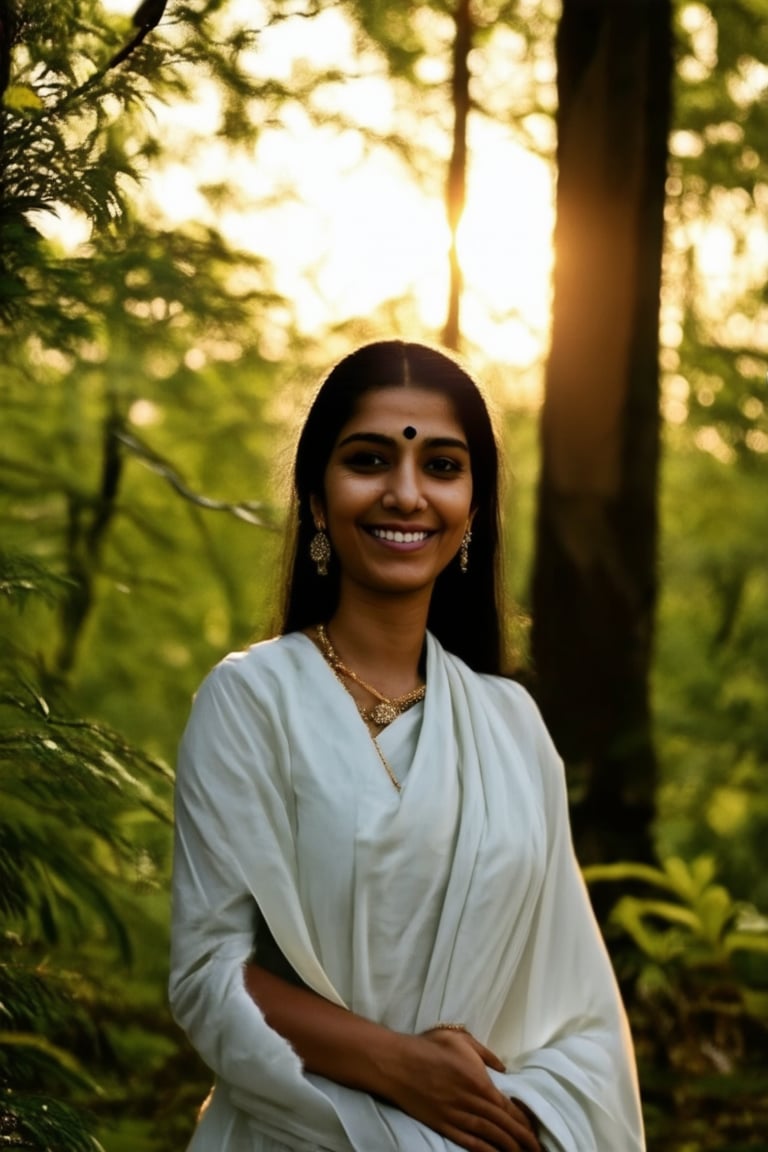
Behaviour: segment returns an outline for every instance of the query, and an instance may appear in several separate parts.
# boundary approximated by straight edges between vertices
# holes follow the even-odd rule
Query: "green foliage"
[[[0,12],[0,161],[0,339],[3,448],[0,457],[0,515],[4,550],[0,560],[0,628],[6,660],[0,678],[0,1005],[0,1142],[27,1149],[94,1150],[96,1132],[109,1132],[113,1110],[143,1110],[132,1126],[133,1146],[149,1150],[165,1124],[168,1146],[180,1146],[193,1118],[192,1104],[171,1121],[161,1119],[201,1073],[186,1055],[165,1006],[166,900],[170,830],[170,775],[160,759],[137,751],[137,735],[161,752],[172,746],[192,687],[169,672],[173,707],[155,676],[138,676],[137,666],[179,668],[179,636],[190,635],[198,645],[190,680],[237,635],[240,643],[252,629],[252,609],[234,577],[243,553],[230,557],[232,511],[255,527],[271,521],[262,497],[268,429],[254,417],[269,398],[273,369],[258,352],[259,315],[279,304],[260,261],[233,252],[215,228],[200,222],[182,234],[142,218],[141,179],[157,148],[148,130],[151,101],[194,87],[196,65],[230,85],[220,106],[232,133],[253,133],[233,107],[258,89],[236,74],[250,40],[236,29],[229,43],[212,33],[213,4],[203,14],[177,4],[173,23],[139,39],[125,20],[108,19],[98,4],[72,0],[52,7],[31,1]],[[48,239],[46,217],[69,217],[90,239],[77,250]],[[215,415],[240,445],[226,461],[208,432]],[[220,599],[188,576],[203,567],[215,570]],[[214,525],[202,518],[201,509],[222,511]]]
[[[201,221],[177,231],[142,218],[141,178],[157,153],[149,116],[152,100],[189,93],[204,62],[206,79],[225,79],[220,110],[236,97],[268,101],[274,96],[237,69],[250,38],[235,26],[226,41],[213,31],[214,5],[201,14],[176,5],[173,23],[147,37],[117,65],[113,54],[131,35],[123,20],[107,21],[97,4],[71,4],[56,9],[62,37],[53,52],[42,5],[24,6],[13,46],[10,92],[29,84],[39,93],[39,108],[6,106],[3,115],[4,182],[0,188],[0,220],[9,226],[7,294],[0,301],[8,325],[0,333],[0,351],[7,366],[0,385],[5,435],[0,461],[0,518],[7,547],[59,585],[54,609],[31,605],[24,619],[4,625],[8,643],[24,649],[31,635],[45,691],[67,685],[89,710],[141,739],[152,733],[154,749],[170,753],[187,700],[201,673],[227,646],[243,643],[254,631],[258,604],[235,574],[245,566],[268,572],[274,550],[269,528],[278,519],[264,503],[273,439],[268,411],[277,369],[259,353],[259,336],[280,304],[261,260],[232,250],[215,228]],[[29,211],[32,202],[47,213],[71,211],[91,229],[91,243],[70,253],[42,236],[44,216]],[[252,530],[267,525],[264,544],[235,533],[226,515],[203,519],[202,508],[248,515]],[[167,667],[173,704],[134,668],[158,660]],[[213,590],[186,577],[203,566],[215,573]],[[240,121],[232,139],[252,137],[254,128]],[[231,453],[222,454],[213,430],[233,443]],[[171,670],[189,666],[187,680],[173,682]],[[86,646],[97,659],[82,661]],[[178,639],[192,637],[191,651]]]
[[[126,866],[135,879],[148,884],[152,878],[151,858],[141,854],[134,860],[138,812],[151,827],[157,818],[170,820],[167,803],[160,801],[150,779],[157,775],[168,787],[171,777],[158,765],[154,765],[114,733],[96,724],[56,716],[40,694],[22,683],[17,691],[6,683],[1,694],[0,763],[4,801],[2,820],[3,855],[0,859],[0,903],[11,932],[21,932],[16,917],[33,937],[55,945],[65,942],[73,949],[84,933],[93,934],[85,918],[90,912],[124,960],[131,959],[131,943],[116,899],[109,890],[126,879]]]
[[[768,797],[765,786],[768,751],[764,718],[768,700],[766,673],[768,666],[768,576],[764,563],[761,472],[721,461],[691,445],[688,430],[670,432],[663,511],[666,532],[661,608],[654,687],[660,751],[665,766],[664,781],[658,800],[657,838],[661,853],[708,853],[717,857],[725,884],[763,908],[768,908],[768,883],[764,869],[757,867],[768,830]]]
[[[762,908],[768,908],[766,870],[757,867],[768,826],[766,705],[768,575],[765,567],[763,496],[768,470],[768,419],[766,413],[765,274],[756,241],[763,236],[768,177],[763,144],[766,130],[765,72],[766,28],[762,4],[747,0],[681,3],[676,4],[677,74],[667,200],[668,248],[661,335],[666,429],[666,455],[661,493],[662,533],[660,598],[654,696],[662,781],[657,807],[656,839],[660,855],[714,855],[725,885]]]
[[[676,158],[674,169],[679,170],[696,186],[696,178],[704,175],[705,180],[697,185],[702,193],[710,196],[717,187],[745,189],[750,195],[757,185],[767,179],[766,158],[759,146],[768,128],[768,114],[763,96],[764,81],[762,71],[768,45],[764,6],[760,0],[711,0],[707,3],[676,0],[677,45],[677,72],[676,76],[677,126],[694,138],[694,143]]]
[[[724,969],[729,971],[735,986],[739,984],[738,972],[734,968],[734,956],[743,954],[764,958],[764,983],[768,990],[768,921],[733,900],[726,888],[715,882],[716,863],[711,857],[699,857],[689,865],[679,858],[671,857],[659,868],[640,864],[622,863],[590,866],[584,869],[587,882],[609,881],[624,884],[639,881],[646,887],[660,889],[666,899],[628,895],[621,897],[611,913],[611,921],[630,936],[644,956],[654,964],[670,967],[677,961],[688,970]],[[768,1022],[768,998],[763,1003],[759,995],[746,986],[737,990],[744,1011]]]
[[[93,0],[24,0],[0,49],[0,417],[4,431],[0,460],[0,637],[6,661],[1,687],[0,942],[0,1142],[33,1149],[93,1150],[95,1130],[110,1152],[157,1152],[182,1147],[208,1076],[182,1044],[164,1008],[169,780],[166,772],[192,691],[214,659],[267,629],[279,541],[274,475],[315,368],[349,343],[351,328],[331,334],[323,350],[291,333],[292,317],[262,260],[236,251],[214,224],[242,195],[227,170],[213,169],[202,192],[214,211],[179,229],[160,219],[143,187],[147,174],[198,152],[200,142],[153,126],[159,104],[211,89],[216,112],[206,138],[249,147],[290,109],[326,131],[347,128],[396,147],[427,189],[441,188],[448,128],[452,9],[443,5],[347,4],[358,26],[358,76],[299,63],[285,82],[262,76],[258,35],[291,20],[316,19],[328,6],[274,0],[258,31],[239,23],[228,0],[168,6],[167,17],[126,53],[138,30]],[[604,875],[622,891],[609,931],[638,1037],[654,1152],[745,1147],[765,1119],[766,1079],[753,1057],[765,1040],[765,923],[728,893],[768,907],[766,869],[757,867],[768,825],[766,729],[768,645],[763,515],[766,459],[764,275],[754,276],[747,257],[766,205],[765,104],[758,67],[768,54],[763,0],[721,0],[708,4],[677,4],[678,62],[676,125],[669,180],[669,251],[663,356],[670,412],[663,494],[662,599],[655,690],[663,781],[656,834],[662,857],[713,855],[721,885],[707,862]],[[475,112],[495,117],[540,151],[551,147],[551,40],[558,4],[477,3],[472,89]],[[523,601],[536,457],[533,420],[514,417],[506,437],[516,479],[506,508],[512,524],[514,589]],[[721,296],[694,244],[702,219],[734,230],[738,273]],[[397,111],[391,130],[371,129],[348,103],[352,84],[387,70]],[[82,232],[80,246],[48,238],[56,214]],[[408,302],[392,302],[381,323],[412,331]],[[284,366],[274,361],[276,332],[289,349]]]
[[[71,1152],[98,1147],[81,1105],[101,1095],[84,1057],[99,1045],[112,994],[103,971],[132,962],[138,938],[157,935],[158,923],[140,894],[157,886],[168,838],[158,835],[158,820],[170,825],[170,774],[103,726],[70,717],[51,707],[34,683],[34,668],[18,653],[0,674],[0,889],[0,1089],[0,1135],[13,1147]],[[49,596],[53,589],[37,565],[4,557],[0,563],[2,586],[13,599],[30,598],[38,585]]]
[[[25,1152],[45,1152],[54,1147],[60,1152],[100,1152],[102,1145],[85,1129],[77,1112],[56,1100],[48,1101],[42,1106],[37,1098],[14,1094],[12,1106],[0,1105],[0,1136],[9,1146],[21,1149]]]
[[[768,1119],[768,1069],[763,1062],[768,1031],[768,919],[734,898],[717,880],[715,860],[702,856],[688,864],[677,856],[664,860],[661,868],[631,862],[586,867],[584,876],[589,884],[617,884],[622,892],[611,913],[606,928],[627,1000],[639,1058],[650,1144],[654,1148],[736,1149],[749,1147],[752,1136]]]
[[[765,70],[768,36],[762,5],[751,0],[711,0],[710,4],[680,2],[677,7],[679,56],[676,83],[676,131],[672,137],[667,211],[669,235],[668,317],[679,324],[662,355],[678,398],[687,404],[687,427],[697,448],[743,472],[765,476],[768,457],[764,386],[768,352],[762,332],[766,318],[762,259],[755,258],[754,241],[763,235],[768,169],[763,144],[768,126]]]

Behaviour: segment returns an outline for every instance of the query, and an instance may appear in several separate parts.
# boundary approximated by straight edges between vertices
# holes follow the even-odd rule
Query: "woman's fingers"
[[[496,1101],[520,1126],[520,1132],[515,1134],[524,1152],[541,1152],[541,1147],[536,1134],[537,1121],[534,1114],[518,1100],[511,1100],[505,1097],[492,1086],[492,1090],[496,1092]],[[494,1052],[479,1041],[470,1033],[463,1033],[465,1039],[469,1041],[486,1066],[500,1072],[506,1071],[506,1067],[500,1059]]]
[[[517,1126],[518,1124],[516,1138],[521,1148],[522,1152],[543,1152],[536,1130],[532,1127],[528,1117],[518,1109],[516,1109],[514,1115]]]
[[[521,1102],[517,1100],[511,1100],[498,1093],[497,1100],[505,1110],[520,1125],[520,1130],[514,1134],[523,1152],[543,1152],[537,1135],[537,1121],[535,1115]],[[471,1041],[473,1048],[481,1057],[486,1066],[500,1072],[506,1071],[506,1067],[496,1054],[469,1033],[465,1033],[467,1039]]]
[[[538,1137],[539,1122],[535,1114],[523,1102],[513,1098],[510,1102],[515,1110],[515,1114],[528,1129],[534,1142],[529,1145],[536,1152],[540,1152],[541,1147]]]
[[[482,1044],[473,1037],[469,1037],[472,1039],[475,1049],[481,1057],[486,1066],[498,1072],[503,1072],[506,1070],[505,1066],[498,1056],[488,1048]]]
[[[543,1152],[535,1127],[535,1116],[517,1102],[505,1096],[489,1081],[487,1095],[473,1098],[458,1105],[456,1110],[462,1114],[456,1118],[456,1130],[463,1133],[464,1141],[460,1145],[471,1150],[483,1150],[487,1144],[497,1152]]]
[[[485,1065],[499,1072],[505,1072],[505,1066],[498,1056],[474,1037],[470,1032],[463,1030],[459,1033],[464,1043],[469,1043],[473,1049],[481,1058]],[[456,1029],[440,1028],[432,1028],[424,1035],[435,1036],[441,1033],[447,1034],[449,1038],[456,1035]]]
[[[542,1152],[529,1120],[522,1109],[498,1089],[489,1076],[488,1068],[503,1070],[503,1066],[494,1053],[467,1033],[446,1029],[440,1029],[406,1039],[384,1095],[405,1112],[434,1130],[450,1138],[468,1152]]]
[[[536,1137],[527,1126],[516,1121],[503,1109],[497,1109],[495,1114],[480,1115],[473,1111],[456,1113],[440,1132],[469,1152],[486,1152],[489,1148],[495,1152],[543,1152]]]
[[[453,1143],[469,1152],[499,1152],[503,1148],[504,1152],[523,1152],[519,1144],[508,1145],[499,1143],[495,1136],[492,1142],[477,1134],[469,1133],[464,1128],[448,1125],[441,1134],[450,1139]]]

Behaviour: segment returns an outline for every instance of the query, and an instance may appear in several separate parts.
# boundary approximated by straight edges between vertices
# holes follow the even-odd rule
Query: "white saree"
[[[475,674],[428,635],[425,703],[397,719],[379,739],[404,784],[399,795],[387,777],[355,705],[307,636],[295,632],[226,658],[208,677],[198,693],[182,743],[178,767],[170,998],[175,1017],[216,1076],[215,1089],[188,1152],[455,1152],[457,1146],[384,1102],[304,1071],[291,1046],[269,1027],[244,988],[243,965],[258,950],[264,924],[299,979],[324,997],[396,1030],[420,1033],[442,1020],[460,1021],[499,1055],[508,1071],[490,1074],[503,1092],[524,1102],[541,1119],[541,1139],[548,1152],[642,1152],[644,1142],[631,1044],[615,981],[572,850],[562,766],[534,705],[522,687],[501,678]]]

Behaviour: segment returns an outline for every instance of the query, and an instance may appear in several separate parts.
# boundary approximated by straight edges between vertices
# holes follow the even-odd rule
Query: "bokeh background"
[[[768,0],[435,0],[406,6],[386,0],[144,0],[0,0],[0,1020],[0,1145],[28,1150],[166,1152],[184,1147],[210,1078],[170,1020],[165,1003],[173,757],[195,687],[223,653],[269,634],[280,578],[280,545],[292,442],[311,393],[330,364],[362,340],[393,335],[442,343],[458,352],[483,383],[497,416],[506,467],[507,571],[514,670],[536,695],[567,763],[575,840],[635,1027],[649,1143],[656,1152],[768,1149],[768,425],[765,376],[768,365]]]

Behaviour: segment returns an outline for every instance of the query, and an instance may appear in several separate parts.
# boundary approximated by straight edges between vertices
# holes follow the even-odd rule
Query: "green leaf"
[[[665,963],[684,952],[686,947],[686,934],[696,931],[699,922],[692,912],[677,905],[662,901],[644,900],[625,895],[617,904],[611,914],[611,921],[624,929],[636,943],[643,953],[658,963]],[[670,926],[659,929],[646,920],[658,919]],[[687,929],[686,933],[680,933],[680,927]]]
[[[702,892],[695,904],[695,909],[700,921],[702,934],[713,945],[719,944],[726,924],[733,919],[737,909],[725,887],[712,885]]]
[[[72,1053],[50,1042],[43,1036],[30,1033],[0,1031],[0,1048],[14,1049],[15,1048],[28,1049],[41,1056],[67,1074],[68,1078],[91,1091],[99,1093],[100,1089],[96,1081],[91,1077]]]
[[[726,934],[723,941],[724,947],[729,954],[740,952],[748,952],[768,955],[768,934],[759,934],[742,931],[734,931]]]
[[[9,85],[3,94],[2,104],[11,110],[20,111],[41,110],[44,106],[43,102],[30,86],[22,84]]]
[[[744,987],[741,992],[742,1001],[746,1010],[751,1016],[768,1024],[768,991]]]
[[[640,881],[668,891],[676,890],[667,873],[658,868],[646,864],[631,862],[618,862],[610,864],[587,865],[583,869],[584,878],[588,884],[602,882],[624,883],[628,881]]]

